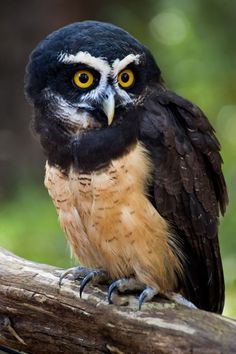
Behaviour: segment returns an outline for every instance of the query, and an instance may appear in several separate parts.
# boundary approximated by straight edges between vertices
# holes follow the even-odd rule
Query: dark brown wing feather
[[[214,130],[201,110],[190,102],[172,92],[160,88],[145,101],[140,121],[140,139],[150,152],[154,165],[154,183],[150,192],[150,198],[160,214],[169,221],[176,234],[181,239],[183,249],[186,259],[184,266],[186,277],[184,284],[180,284],[185,290],[186,296],[200,308],[210,311],[221,313],[224,305],[224,279],[218,241],[218,228],[219,208],[223,214],[228,200],[225,182],[221,169],[222,160],[220,154],[220,145],[214,134]]]

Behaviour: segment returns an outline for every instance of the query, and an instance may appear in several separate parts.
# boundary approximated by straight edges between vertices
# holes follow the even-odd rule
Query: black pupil
[[[87,74],[85,73],[81,73],[79,76],[79,78],[80,82],[85,84],[86,83],[88,82],[89,78]]]
[[[123,73],[121,77],[122,81],[125,83],[127,83],[129,81],[130,77],[128,73]]]

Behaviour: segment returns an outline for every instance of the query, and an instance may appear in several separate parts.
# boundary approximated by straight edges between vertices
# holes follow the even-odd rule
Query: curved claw
[[[152,300],[155,295],[158,294],[158,289],[155,289],[151,287],[146,287],[145,291],[144,289],[143,291],[139,297],[139,310],[141,310],[141,308],[144,302]]]
[[[70,268],[68,269],[61,274],[59,278],[59,288],[62,284],[62,281],[66,276],[72,272],[73,268]]]
[[[94,278],[94,274],[92,272],[90,273],[85,277],[83,279],[80,284],[80,298],[82,298],[82,294],[84,289],[88,282],[92,280]]]
[[[109,287],[108,292],[108,303],[111,304],[112,304],[112,300],[111,298],[114,291],[119,288],[120,280],[117,280],[113,282],[112,283]]]
[[[149,289],[147,288],[144,290],[143,291],[139,297],[139,309],[140,311],[143,304],[145,301],[145,300],[149,295]]]
[[[82,294],[84,289],[87,284],[97,276],[99,275],[103,275],[103,272],[99,270],[96,270],[92,271],[84,277],[80,284],[80,298],[82,298]]]

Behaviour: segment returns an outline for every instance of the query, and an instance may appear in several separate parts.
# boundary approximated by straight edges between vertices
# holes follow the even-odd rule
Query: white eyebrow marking
[[[118,92],[120,97],[128,104],[128,103],[132,102],[133,99],[132,98],[124,89],[120,88],[119,83],[118,85],[117,77],[120,71],[121,71],[131,63],[133,63],[138,64],[140,61],[140,55],[129,54],[129,55],[122,59],[123,60],[117,59],[115,60],[112,65],[112,73],[114,81],[114,86],[116,90],[116,92]]]
[[[112,65],[113,71],[113,76],[116,77],[120,71],[130,64],[130,63],[135,62],[133,63],[138,64],[140,60],[140,55],[129,54],[129,55],[122,59],[123,60],[117,59],[115,60]]]
[[[59,54],[58,59],[59,61],[64,63],[67,64],[72,64],[81,63],[89,66],[100,72],[101,76],[108,76],[108,73],[109,75],[111,69],[109,65],[106,60],[100,57],[95,57],[86,52],[81,51],[75,54],[63,53]]]

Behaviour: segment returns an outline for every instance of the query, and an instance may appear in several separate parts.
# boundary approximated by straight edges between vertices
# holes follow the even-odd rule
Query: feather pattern
[[[154,183],[149,194],[152,202],[162,216],[168,220],[178,238],[182,241],[183,252],[188,257],[184,265],[186,276],[184,284],[180,284],[186,296],[200,308],[215,312],[222,313],[224,302],[224,279],[218,241],[218,227],[219,209],[223,215],[228,199],[225,181],[221,169],[222,160],[220,154],[220,145],[208,120],[200,109],[187,100],[160,86],[157,91],[156,87],[145,101],[140,116],[140,125],[139,138],[149,151],[154,165]]]

